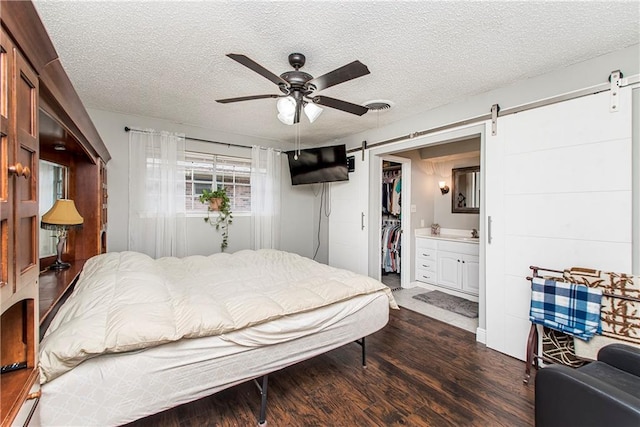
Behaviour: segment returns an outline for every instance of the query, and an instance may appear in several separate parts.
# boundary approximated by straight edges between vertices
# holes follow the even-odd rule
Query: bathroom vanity
[[[417,281],[443,287],[467,294],[478,296],[479,290],[479,238],[471,238],[471,232],[464,230],[451,230],[443,229],[440,235],[431,235],[431,229],[417,229],[415,233],[415,246],[416,250],[415,267],[415,277]]]

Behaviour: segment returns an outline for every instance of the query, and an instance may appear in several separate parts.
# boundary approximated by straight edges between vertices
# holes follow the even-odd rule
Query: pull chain
[[[301,151],[300,142],[300,123],[298,123],[294,126],[296,127],[295,144],[294,148],[295,152],[294,159],[297,160],[299,156]]]

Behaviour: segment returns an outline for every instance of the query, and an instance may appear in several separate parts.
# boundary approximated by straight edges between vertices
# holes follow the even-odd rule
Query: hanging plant
[[[207,213],[207,217],[204,218],[204,221],[215,227],[217,231],[221,231],[222,235],[221,250],[222,252],[228,245],[228,227],[232,222],[233,217],[230,208],[230,201],[223,186],[213,191],[204,189],[202,194],[199,198],[200,202],[204,204],[208,204]],[[217,216],[211,218],[211,212],[218,212]]]

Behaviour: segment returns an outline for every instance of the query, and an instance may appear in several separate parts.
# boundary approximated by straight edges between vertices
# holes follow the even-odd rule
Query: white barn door
[[[486,227],[492,229],[486,251],[486,343],[489,347],[523,360],[529,327],[528,314],[530,298],[530,284],[526,279],[531,265],[561,270],[573,266],[582,266],[608,271],[631,272],[632,250],[632,137],[631,88],[620,89],[620,104],[617,112],[609,112],[610,94],[605,92],[498,118],[496,136],[491,136],[491,124],[486,125]]]
[[[368,182],[369,174],[369,155],[366,150],[363,162],[361,152],[355,152],[355,170],[349,173],[349,181],[343,182],[336,182],[331,184],[331,213],[329,217],[329,251],[328,255],[329,265],[366,275],[368,274],[368,204],[369,186]]]

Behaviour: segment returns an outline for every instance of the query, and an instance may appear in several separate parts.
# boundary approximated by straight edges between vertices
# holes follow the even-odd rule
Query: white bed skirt
[[[54,426],[94,426],[121,425],[206,396],[310,358],[354,341],[379,330],[388,322],[389,300],[384,291],[368,295],[364,295],[308,313],[301,313],[226,335],[183,340],[136,352],[105,355],[85,361],[71,371],[42,386],[42,395],[31,425]],[[275,344],[265,346],[257,343],[270,338]],[[290,332],[292,324],[298,325],[296,332]],[[290,330],[284,338],[280,330]],[[354,361],[354,366],[359,366],[360,359]],[[319,321],[322,317],[331,321]]]

